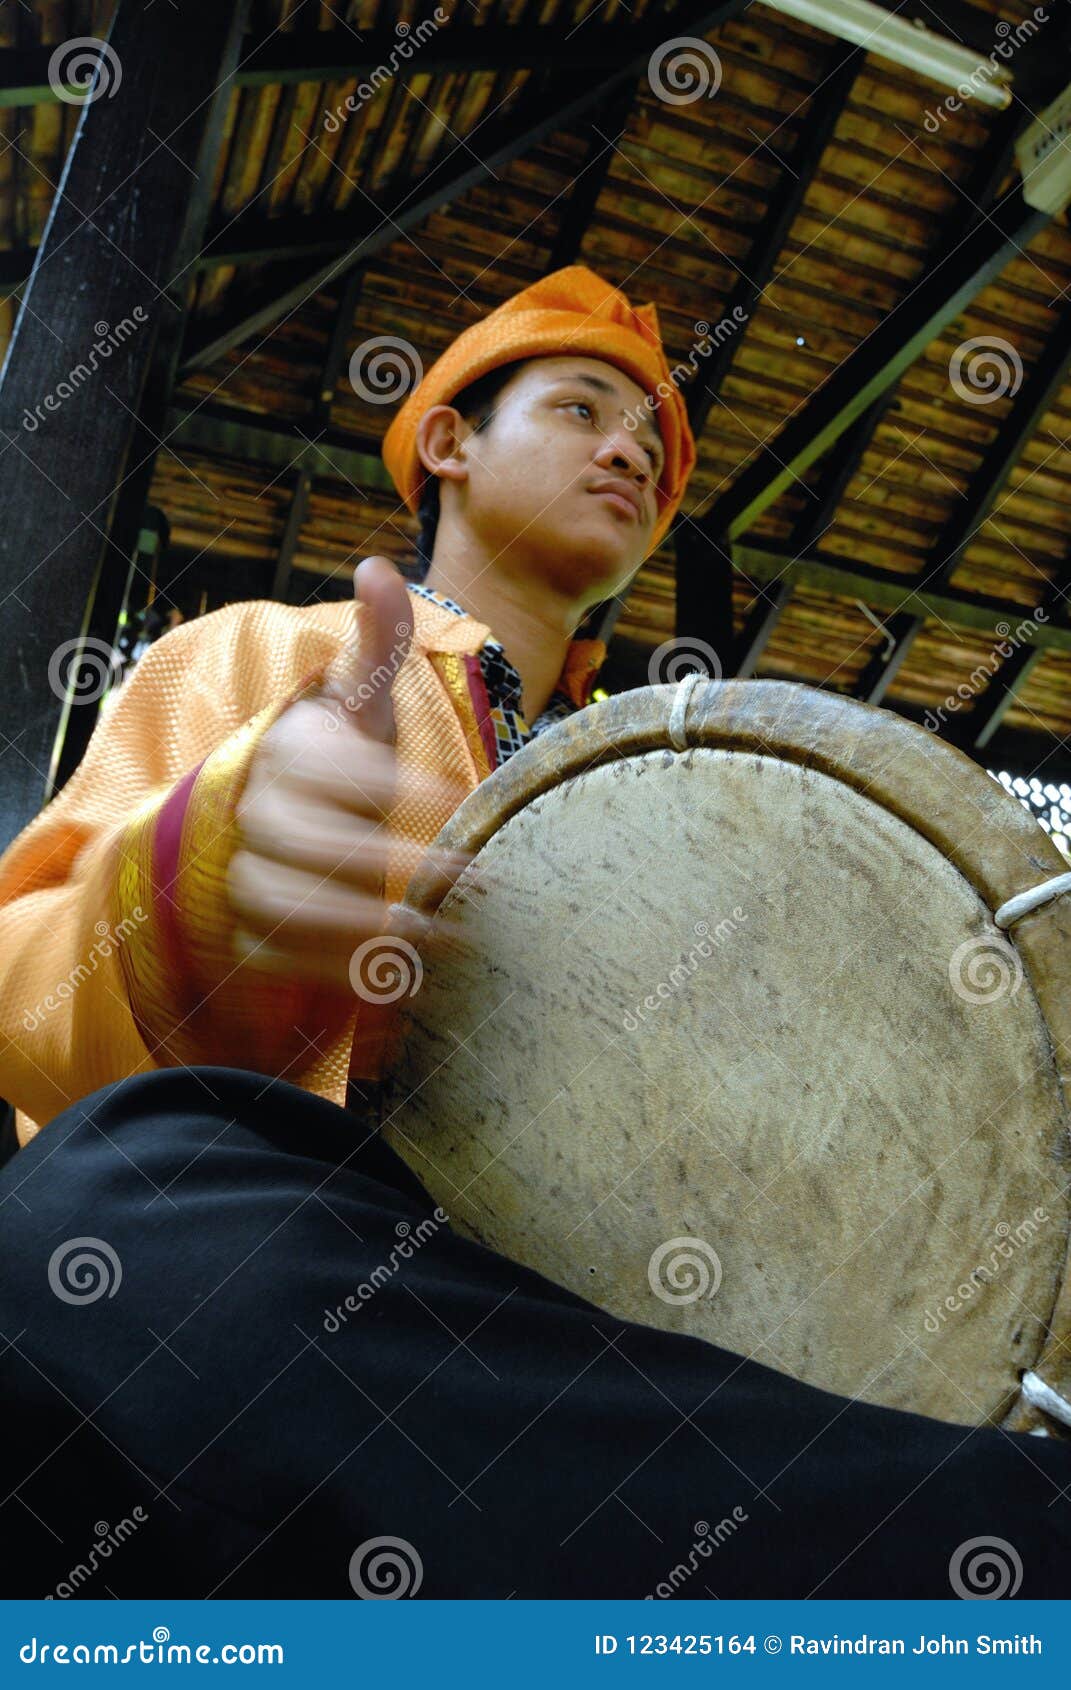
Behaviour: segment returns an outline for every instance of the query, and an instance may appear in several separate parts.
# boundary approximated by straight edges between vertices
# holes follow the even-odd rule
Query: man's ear
[[[429,408],[420,419],[415,436],[415,447],[425,470],[442,479],[464,481],[469,475],[469,462],[464,444],[471,431],[471,427],[454,407],[442,403]]]

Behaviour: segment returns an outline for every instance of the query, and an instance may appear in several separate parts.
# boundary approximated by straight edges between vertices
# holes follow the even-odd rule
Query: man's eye
[[[568,408],[580,408],[585,410],[592,416],[595,414],[592,406],[589,402],[583,401],[573,401],[569,403]]]

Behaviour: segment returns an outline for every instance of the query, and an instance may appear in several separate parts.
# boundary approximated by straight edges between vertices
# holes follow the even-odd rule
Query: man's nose
[[[625,470],[644,482],[650,479],[650,470],[644,450],[636,439],[622,430],[605,437],[599,455],[601,461],[618,470]]]

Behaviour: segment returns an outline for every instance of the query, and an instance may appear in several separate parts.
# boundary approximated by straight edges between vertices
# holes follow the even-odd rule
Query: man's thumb
[[[379,555],[363,559],[354,572],[354,592],[359,611],[356,638],[345,646],[330,666],[325,677],[324,693],[340,702],[346,714],[368,735],[388,742],[394,739],[394,721],[390,690],[411,646],[413,623],[411,599],[401,575],[390,560]]]

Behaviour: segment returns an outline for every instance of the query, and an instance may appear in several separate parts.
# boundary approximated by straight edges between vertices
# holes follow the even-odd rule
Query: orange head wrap
[[[575,354],[602,359],[622,370],[653,396],[652,418],[661,434],[666,459],[657,490],[659,508],[650,549],[660,544],[678,508],[697,455],[684,401],[670,372],[661,341],[656,308],[650,303],[634,309],[623,294],[583,265],[572,265],[542,278],[463,331],[446,349],[401,406],[387,430],[382,447],[383,460],[407,508],[416,513],[425,470],[415,445],[418,424],[426,411],[436,405],[449,403],[469,384],[501,365],[540,356]]]

